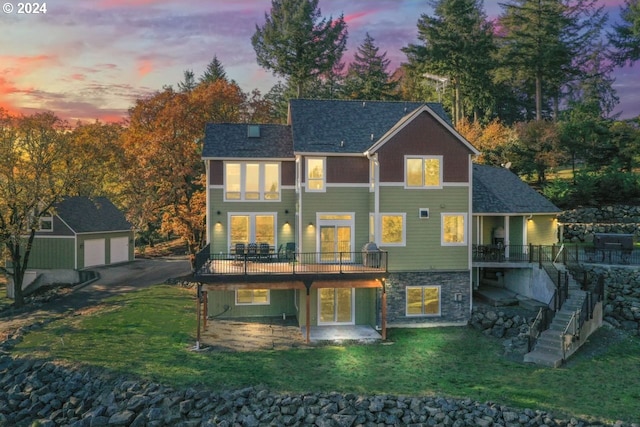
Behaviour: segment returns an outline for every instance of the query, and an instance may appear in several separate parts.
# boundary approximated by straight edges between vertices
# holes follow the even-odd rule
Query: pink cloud
[[[142,78],[148,74],[153,71],[153,64],[151,60],[147,59],[143,59],[139,61],[137,69],[138,73],[138,76]]]

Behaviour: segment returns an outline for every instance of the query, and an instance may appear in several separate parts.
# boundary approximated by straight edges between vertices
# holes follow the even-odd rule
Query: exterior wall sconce
[[[289,210],[287,209],[285,209],[284,213],[287,214],[289,214]]]
[[[216,224],[217,226],[221,226],[222,225],[221,221],[217,221]]]
[[[289,225],[289,221],[285,221],[284,225],[288,225],[287,226]]]
[[[221,211],[218,210],[216,213],[218,214],[216,215],[221,215]]]

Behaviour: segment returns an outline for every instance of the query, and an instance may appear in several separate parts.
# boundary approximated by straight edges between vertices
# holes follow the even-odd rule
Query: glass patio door
[[[319,230],[320,244],[320,258],[321,262],[330,262],[347,261],[351,261],[351,254],[352,250],[351,245],[351,241],[352,233],[351,226],[335,225],[321,225]]]
[[[322,288],[318,290],[319,298],[319,324],[353,324],[353,290],[350,288]]]

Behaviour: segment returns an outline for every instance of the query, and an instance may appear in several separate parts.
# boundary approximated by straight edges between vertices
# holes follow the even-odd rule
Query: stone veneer
[[[432,271],[430,272],[405,272],[391,273],[386,281],[387,303],[387,321],[389,327],[410,326],[418,326],[426,324],[466,324],[470,318],[470,271]],[[406,316],[406,286],[440,286],[441,315],[437,316]],[[461,298],[458,302],[455,299],[456,294],[460,294]]]
[[[637,266],[622,266],[585,264],[585,265],[570,268],[575,278],[581,280],[585,272],[595,281],[600,275],[604,277],[605,292],[604,313],[604,320],[617,328],[623,329],[640,336],[640,271]]]
[[[615,205],[617,206],[592,207],[578,208],[565,211],[558,215],[558,219],[559,223],[563,224],[563,241],[572,243],[585,242],[589,243],[593,241],[594,237],[594,233],[613,233],[634,234],[640,238],[640,206]]]

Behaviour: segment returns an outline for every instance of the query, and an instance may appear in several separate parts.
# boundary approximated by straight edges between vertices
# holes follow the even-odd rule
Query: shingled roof
[[[562,211],[543,196],[521,180],[517,175],[505,168],[483,165],[473,164],[473,214],[552,214]]]
[[[89,198],[87,197],[77,196],[66,198],[56,206],[55,213],[76,233],[107,232],[131,230],[132,226],[126,219],[124,215],[108,198],[104,197]]]
[[[293,147],[290,127],[285,125],[265,124],[254,125],[227,123],[218,124],[214,123],[208,123],[205,129],[205,136],[202,157],[207,158],[294,158]],[[259,136],[249,137],[249,126],[258,127]]]
[[[404,117],[422,106],[426,105],[437,115],[450,124],[450,120],[440,104],[432,103],[389,101],[316,100],[301,99],[291,99],[290,104],[290,120],[292,127],[295,152],[310,153],[363,153]]]

